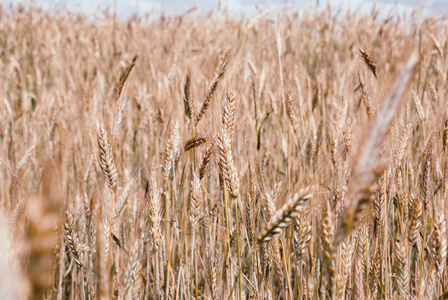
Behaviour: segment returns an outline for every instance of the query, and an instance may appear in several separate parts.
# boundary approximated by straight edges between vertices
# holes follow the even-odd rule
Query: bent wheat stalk
[[[196,116],[195,125],[199,124],[198,123],[202,118],[210,105],[218,85],[224,74],[226,65],[226,61],[223,61],[220,66],[214,77],[210,83],[207,90],[204,100],[200,109]]]
[[[139,55],[135,55],[132,59],[130,63],[123,69],[120,75],[115,84],[112,97],[112,102],[115,103],[119,98],[121,94],[124,85],[131,71],[135,65],[135,63]]]
[[[295,194],[293,198],[283,205],[283,207],[274,215],[266,226],[262,233],[258,238],[258,243],[263,243],[268,241],[272,239],[275,235],[279,233],[290,224],[293,219],[297,216],[299,212],[299,208],[312,197],[312,189],[308,187],[302,190]]]

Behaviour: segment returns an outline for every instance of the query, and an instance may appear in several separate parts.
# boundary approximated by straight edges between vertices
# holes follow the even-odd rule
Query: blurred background
[[[205,14],[212,11],[216,13],[220,10],[225,10],[230,14],[234,14],[238,16],[245,16],[252,15],[260,10],[272,9],[276,9],[287,6],[297,10],[323,8],[327,5],[327,1],[305,0],[222,0],[218,1],[210,0],[73,0],[69,1],[59,0],[0,0],[4,6],[9,6],[10,4],[23,3],[27,5],[35,5],[53,10],[55,9],[66,8],[74,12],[82,12],[92,17],[94,17],[103,12],[108,8],[117,13],[117,16],[124,18],[135,15],[141,15],[149,12],[158,15],[163,14],[167,16],[180,14],[193,8],[198,7],[193,11],[198,14]],[[331,5],[333,9],[345,9],[358,10],[364,12],[369,12],[374,5],[379,11],[380,15],[387,15],[391,12],[401,15],[402,14],[410,15],[415,8],[422,8],[425,15],[433,15],[439,17],[448,12],[448,1],[446,0],[370,0],[332,0]]]

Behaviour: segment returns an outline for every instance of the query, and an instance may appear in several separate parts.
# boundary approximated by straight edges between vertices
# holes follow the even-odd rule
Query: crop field
[[[448,19],[428,16],[417,10],[407,16],[379,12],[337,11],[329,7],[296,12],[288,8],[236,18],[223,10],[207,15],[194,8],[178,16],[139,15],[124,20],[107,11],[95,19],[79,14],[17,5],[0,8],[0,299],[448,299],[447,241],[448,127]]]

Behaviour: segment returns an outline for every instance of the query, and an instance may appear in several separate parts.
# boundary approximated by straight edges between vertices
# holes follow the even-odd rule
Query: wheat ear
[[[233,161],[231,146],[231,142],[227,132],[225,129],[222,129],[218,136],[217,135],[218,145],[219,163],[218,163],[221,174],[225,181],[230,194],[234,198],[238,198],[239,194],[239,180],[237,171]]]
[[[108,185],[110,192],[113,193],[117,183],[118,175],[116,166],[114,160],[112,148],[107,132],[102,122],[98,122],[97,127],[97,135],[98,145],[100,150],[99,159],[100,166],[106,178],[106,181]]]
[[[311,199],[312,195],[311,188],[306,188],[295,194],[293,198],[283,205],[283,207],[274,215],[266,226],[262,233],[258,238],[258,243],[263,243],[269,241],[274,236],[279,233],[290,224],[291,221],[297,216],[299,212],[299,208],[302,207],[305,202]]]
[[[206,151],[203,156],[201,164],[199,170],[199,176],[200,180],[205,176],[208,163],[210,162],[213,152],[213,146],[210,146]]]
[[[119,98],[121,94],[124,85],[131,71],[135,65],[135,63],[139,55],[135,55],[132,59],[130,63],[123,69],[120,75],[115,84],[112,97],[112,102],[115,103]]]
[[[372,72],[375,77],[377,77],[376,67],[376,63],[375,62],[369,53],[368,53],[362,49],[359,49],[360,52],[365,62]]]
[[[201,107],[197,115],[196,114],[196,119],[195,124],[197,125],[204,115],[212,101],[214,94],[217,88],[219,83],[223,76],[225,71],[226,63],[227,62],[223,61],[214,77],[210,83],[209,85],[205,96]]]
[[[190,82],[191,74],[189,71],[187,74],[185,83],[184,88],[184,95],[183,99],[185,115],[190,119],[192,118],[191,111],[192,111],[191,107],[190,96]]]
[[[203,144],[207,142],[208,141],[208,137],[204,136],[196,136],[187,141],[184,147],[184,151],[186,152]]]
[[[224,110],[222,118],[222,122],[226,130],[230,137],[234,134],[233,133],[235,125],[236,100],[236,93],[233,91],[229,91],[227,94],[227,102],[225,106],[224,105]]]

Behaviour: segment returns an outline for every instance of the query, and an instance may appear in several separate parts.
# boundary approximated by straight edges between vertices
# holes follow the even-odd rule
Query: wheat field
[[[239,18],[222,10],[212,15],[193,9],[175,17],[146,15],[121,19],[106,11],[95,20],[81,14],[14,5],[0,10],[0,299],[448,299],[447,245],[448,113],[447,103],[448,23],[446,18],[429,17],[417,10],[408,17],[377,12],[337,11],[330,8],[295,12],[288,8]]]

